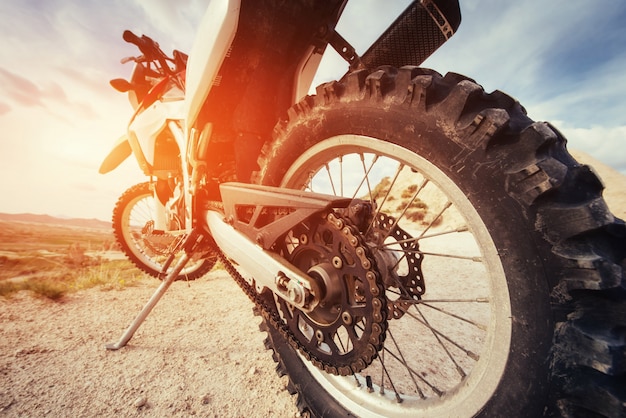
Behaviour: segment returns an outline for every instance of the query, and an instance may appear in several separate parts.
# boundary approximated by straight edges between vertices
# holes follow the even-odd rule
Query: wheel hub
[[[337,271],[331,263],[324,263],[312,266],[306,273],[312,277],[324,283],[325,293],[318,306],[315,310],[307,315],[314,322],[321,326],[328,326],[334,323],[338,320],[341,313],[341,307],[340,305],[342,293],[341,285]]]
[[[319,281],[324,290],[318,305],[312,312],[304,313],[282,299],[278,302],[284,321],[300,344],[300,351],[317,366],[330,373],[345,375],[360,371],[369,365],[376,357],[385,339],[387,312],[384,288],[377,271],[375,262],[357,229],[346,219],[331,211],[323,218],[310,219],[291,231],[281,249],[281,253],[287,260]]]

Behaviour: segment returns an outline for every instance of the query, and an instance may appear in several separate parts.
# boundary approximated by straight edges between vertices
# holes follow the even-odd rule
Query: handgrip
[[[123,38],[126,42],[134,44],[138,46],[139,48],[142,43],[140,38],[129,30],[125,30],[123,33]]]
[[[129,30],[125,30],[123,33],[123,38],[126,42],[131,43],[137,46],[143,55],[144,61],[156,61],[160,67],[159,71],[163,74],[171,74],[173,73],[167,64],[168,59],[160,49],[157,43],[149,37],[145,35],[139,37]]]
[[[123,39],[127,42],[136,45],[143,55],[150,59],[155,59],[157,54],[157,47],[152,39],[144,35],[140,37],[135,34],[129,30],[125,30],[123,33]]]

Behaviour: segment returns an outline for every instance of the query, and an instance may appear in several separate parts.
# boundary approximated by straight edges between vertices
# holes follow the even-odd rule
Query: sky
[[[115,201],[128,187],[146,180],[133,159],[128,159],[116,170],[105,175],[98,174],[98,167],[118,137],[124,133],[132,111],[126,96],[112,89],[108,83],[109,79],[129,77],[133,65],[120,63],[121,58],[138,54],[135,48],[120,38],[125,29],[153,37],[167,54],[174,48],[189,52],[194,41],[195,31],[207,5],[208,0],[2,0],[0,7],[0,213],[41,213],[56,216],[110,220]],[[618,0],[460,0],[463,20],[457,33],[422,65],[443,73],[456,72],[473,78],[488,91],[501,90],[521,101],[533,119],[551,121],[568,139],[570,148],[579,150],[626,174],[626,27],[626,2]],[[362,53],[408,4],[407,0],[351,0],[338,27],[340,33]],[[315,84],[341,77],[347,68],[342,60],[331,52],[324,59]]]

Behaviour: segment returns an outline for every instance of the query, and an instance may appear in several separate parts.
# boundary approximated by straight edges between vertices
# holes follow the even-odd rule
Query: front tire
[[[388,337],[376,363],[355,376],[336,377],[317,370],[292,349],[270,325],[268,345],[275,351],[280,370],[289,375],[291,391],[299,393],[299,407],[315,416],[503,416],[582,415],[619,416],[624,414],[624,272],[626,237],[624,222],[614,219],[601,197],[602,185],[589,168],[578,164],[567,152],[563,137],[547,124],[532,122],[518,103],[500,92],[487,94],[473,81],[453,73],[443,77],[429,70],[411,67],[354,72],[341,81],[320,86],[315,97],[307,97],[290,111],[288,122],[278,127],[275,142],[264,150],[261,183],[374,200],[384,221],[398,226],[387,226],[388,241],[373,248],[382,266],[395,256],[397,271],[386,280],[390,314]]]
[[[138,268],[151,276],[159,278],[162,276],[161,270],[173,249],[177,249],[177,256],[171,265],[175,265],[176,260],[183,254],[180,245],[184,237],[183,233],[175,234],[169,231],[158,230],[154,229],[158,203],[154,196],[150,183],[146,182],[132,186],[121,195],[114,209],[112,221],[115,237],[122,250],[131,262]],[[201,277],[212,269],[218,259],[214,254],[204,258],[190,260],[175,280],[194,280]]]

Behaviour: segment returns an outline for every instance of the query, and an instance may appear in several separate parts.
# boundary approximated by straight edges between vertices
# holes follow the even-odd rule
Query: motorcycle
[[[134,66],[130,80],[115,79],[110,82],[113,88],[127,94],[134,111],[130,120],[127,134],[121,137],[100,165],[99,173],[105,174],[115,169],[132,154],[145,175],[149,177],[150,181],[137,184],[127,189],[119,198],[113,211],[112,222],[115,238],[121,249],[130,261],[141,270],[154,277],[160,277],[164,266],[171,254],[180,254],[180,247],[186,233],[185,223],[187,218],[183,195],[183,181],[180,154],[181,145],[184,141],[183,120],[184,82],[187,55],[177,50],[173,51],[172,57],[168,57],[154,40],[145,35],[138,37],[128,30],[123,35],[124,40],[137,46],[141,52],[140,56],[123,58],[122,63],[133,62]],[[183,269],[177,279],[194,280],[211,270],[216,262],[216,257],[195,259]]]
[[[474,80],[454,73],[444,75],[418,66],[456,31],[462,21],[457,0],[415,0],[362,56],[334,29],[347,1],[213,0],[208,7],[186,67],[183,136],[179,144],[182,194],[186,210],[184,242],[161,266],[162,283],[118,341],[106,346],[113,351],[125,345],[189,260],[217,258],[254,304],[280,375],[287,374],[300,411],[311,416],[407,417],[490,416],[624,416],[626,402],[624,288],[626,225],[612,215],[602,197],[602,184],[590,167],[578,163],[567,152],[565,139],[551,124],[532,121],[518,101],[501,92],[486,93]],[[348,70],[341,79],[318,86],[314,95],[306,95],[322,55],[329,45],[345,59]]]

